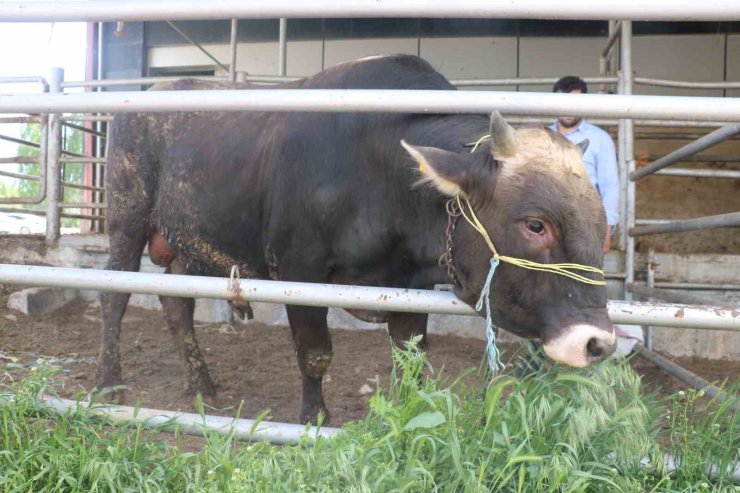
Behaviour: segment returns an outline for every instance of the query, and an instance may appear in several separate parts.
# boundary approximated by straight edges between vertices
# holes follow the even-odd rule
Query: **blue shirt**
[[[561,133],[573,143],[577,144],[588,138],[589,144],[583,158],[584,166],[587,174],[600,196],[606,213],[608,225],[613,226],[619,223],[619,197],[620,189],[615,147],[610,135],[600,128],[583,119],[576,129],[569,133]],[[558,132],[557,122],[550,126],[551,131]]]

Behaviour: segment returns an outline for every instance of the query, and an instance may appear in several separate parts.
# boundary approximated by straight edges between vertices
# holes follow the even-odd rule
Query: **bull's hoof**
[[[308,424],[317,425],[319,422],[319,416],[321,413],[321,419],[320,421],[322,426],[327,426],[330,422],[330,415],[328,411],[325,406],[317,407],[307,407],[305,405],[300,414],[300,424]]]
[[[96,400],[105,403],[121,405],[125,404],[126,398],[126,388],[121,378],[109,378],[107,379],[98,379],[98,383],[96,385]]]
[[[215,398],[217,394],[214,384],[209,380],[207,382],[199,381],[194,382],[192,381],[185,384],[185,394],[192,396],[201,395],[205,400]]]
[[[207,394],[197,393],[195,396],[195,402],[201,401],[205,407],[213,409],[221,409],[225,407],[225,403],[220,399],[219,395],[214,392],[213,394]]]

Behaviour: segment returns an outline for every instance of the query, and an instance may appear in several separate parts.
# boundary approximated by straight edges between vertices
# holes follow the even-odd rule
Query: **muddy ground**
[[[198,326],[196,331],[218,389],[221,410],[210,414],[233,415],[240,401],[244,400],[241,417],[253,418],[266,409],[270,410],[269,419],[284,422],[295,422],[299,413],[300,397],[300,380],[288,327],[270,327],[257,323],[229,327],[216,324]],[[99,343],[99,308],[94,304],[78,300],[55,312],[43,316],[29,317],[5,307],[8,293],[6,289],[0,299],[0,367],[17,357],[19,363],[30,367],[44,359],[60,367],[60,396],[72,397],[93,387],[95,359]],[[125,317],[122,332],[122,359],[124,379],[130,387],[127,404],[141,403],[145,407],[186,411],[194,410],[192,399],[184,394],[181,369],[161,313],[130,307]],[[367,412],[368,390],[374,388],[377,378],[381,385],[387,385],[391,361],[388,337],[385,331],[338,331],[333,331],[334,359],[325,382],[325,397],[331,413],[333,425],[340,425],[350,420],[363,418]],[[428,356],[436,369],[443,367],[448,375],[455,376],[467,369],[478,368],[482,361],[483,342],[476,339],[431,335]],[[740,376],[740,362],[715,362],[703,360],[681,360],[681,364],[693,369],[709,381]],[[673,392],[686,386],[644,360],[637,359],[632,362],[643,376],[648,390],[662,389],[662,393]],[[520,346],[506,346],[504,359],[512,357]],[[475,373],[468,378],[472,384],[476,379]]]

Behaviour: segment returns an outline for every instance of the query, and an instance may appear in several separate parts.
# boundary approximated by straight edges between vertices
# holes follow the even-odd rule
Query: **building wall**
[[[386,38],[311,40],[289,41],[287,47],[287,75],[307,76],[333,65],[346,61],[373,55],[404,53],[420,55],[449,78],[485,78],[552,77],[570,74],[589,76],[599,76],[599,55],[605,44],[605,37],[469,37],[463,38],[410,37],[406,38]],[[740,80],[740,35],[708,34],[686,35],[653,35],[635,36],[633,47],[633,65],[637,77],[698,81]],[[147,51],[148,69],[157,71],[192,68],[213,67],[213,62],[196,48],[188,45],[150,47]],[[239,42],[236,69],[255,75],[273,75],[277,73],[278,43],[274,41]],[[668,88],[637,85],[634,92],[640,94],[684,95],[692,96],[722,96],[724,91]],[[229,62],[229,47],[227,43],[204,45],[210,52],[225,64]],[[550,85],[519,87],[524,91],[551,91]],[[737,97],[740,89],[727,91],[727,95]],[[498,87],[484,87],[483,89],[515,89]]]

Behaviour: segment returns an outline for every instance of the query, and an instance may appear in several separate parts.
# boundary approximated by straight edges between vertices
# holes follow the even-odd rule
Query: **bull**
[[[479,231],[448,213],[450,197],[464,197],[501,254],[542,263],[575,263],[599,268],[603,265],[602,241],[606,233],[606,219],[599,197],[586,175],[579,150],[566,139],[544,128],[512,128],[499,116],[374,113],[246,112],[177,112],[116,115],[110,129],[107,183],[110,256],[105,269],[137,272],[147,243],[151,260],[169,273],[226,276],[237,265],[241,277],[409,288],[429,288],[436,284],[453,282],[456,296],[474,306],[488,274],[491,252]],[[581,367],[606,357],[615,349],[615,335],[607,314],[605,287],[577,282],[567,277],[502,263],[494,277],[490,294],[494,323],[522,337],[542,339],[545,352],[554,361]],[[396,89],[451,90],[455,88],[426,62],[415,56],[398,55],[354,61],[330,68],[311,77],[266,89]],[[315,422],[320,412],[328,416],[322,393],[322,379],[332,360],[332,344],[327,325],[327,308],[286,306],[303,387],[300,422]],[[186,375],[186,391],[213,397],[216,391],[193,331],[194,300],[161,296],[165,317]],[[102,340],[96,382],[100,388],[122,385],[119,346],[120,325],[130,295],[107,292],[101,295]],[[391,338],[398,343],[416,334],[426,339],[427,314],[353,311],[357,317],[387,322]],[[154,90],[212,89],[257,89],[249,84],[182,80],[155,86]],[[468,143],[490,133],[491,139],[472,149]]]

